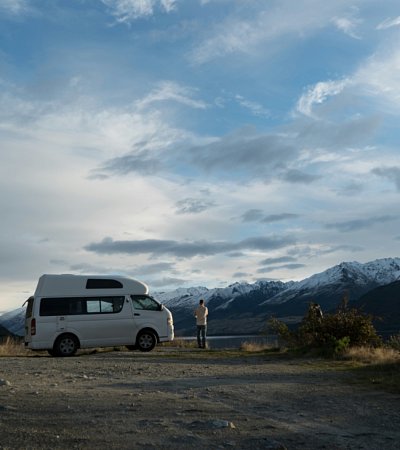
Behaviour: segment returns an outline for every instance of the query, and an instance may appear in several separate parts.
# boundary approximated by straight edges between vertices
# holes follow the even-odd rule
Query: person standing
[[[194,316],[196,317],[197,331],[197,342],[199,348],[206,348],[206,342],[207,324],[208,308],[205,306],[203,298],[199,302],[199,306],[195,309]]]

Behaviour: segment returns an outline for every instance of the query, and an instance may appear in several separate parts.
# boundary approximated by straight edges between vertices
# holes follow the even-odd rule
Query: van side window
[[[100,301],[96,299],[92,299],[90,300],[86,300],[87,309],[87,313],[101,313]]]
[[[83,314],[85,310],[84,307],[82,298],[42,298],[40,304],[40,310],[39,312],[40,316],[47,316],[68,315],[72,315]]]
[[[100,297],[98,298],[91,298],[86,300],[87,308],[87,313],[117,313],[122,310],[124,301],[124,297]]]
[[[120,296],[116,297],[98,297],[78,298],[74,297],[68,298],[69,297],[61,298],[42,298],[40,305],[40,316],[76,315],[112,313],[118,313],[122,310],[124,302],[124,296]]]
[[[161,307],[161,305],[152,298],[148,296],[131,295],[131,297],[132,303],[135,309],[146,310],[150,310],[159,311]]]

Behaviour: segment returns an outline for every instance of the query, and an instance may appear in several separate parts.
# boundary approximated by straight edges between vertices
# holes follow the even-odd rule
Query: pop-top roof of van
[[[148,293],[148,289],[147,285],[137,280],[118,276],[107,276],[73,275],[69,274],[55,275],[45,274],[40,277],[38,283],[34,296],[54,296],[77,295],[84,295],[88,296],[92,295],[123,294],[128,294],[139,295]]]

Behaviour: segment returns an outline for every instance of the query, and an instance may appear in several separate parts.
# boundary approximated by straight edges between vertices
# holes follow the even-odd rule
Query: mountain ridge
[[[225,288],[208,289],[198,295],[181,289],[180,293],[185,293],[184,297],[174,296],[174,292],[170,292],[164,299],[165,304],[173,313],[178,334],[193,334],[193,325],[192,310],[203,297],[210,310],[209,330],[210,334],[234,334],[259,333],[264,328],[268,317],[278,317],[289,323],[296,323],[304,316],[311,301],[320,303],[324,311],[330,311],[336,308],[344,296],[352,303],[371,290],[380,286],[400,279],[400,258],[384,258],[364,263],[354,262],[343,262],[324,271],[300,281],[283,282],[279,281],[260,281],[252,284],[246,283],[233,284]]]

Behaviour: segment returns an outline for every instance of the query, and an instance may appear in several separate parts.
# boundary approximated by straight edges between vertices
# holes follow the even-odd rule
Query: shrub
[[[332,350],[334,354],[341,354],[343,353],[349,348],[350,344],[350,338],[347,336],[344,337],[340,339],[332,338],[334,339],[334,343],[333,348]]]
[[[293,340],[295,340],[295,337],[286,324],[282,322],[275,318],[271,318],[267,323],[267,325],[266,334],[273,333],[271,334],[276,334],[280,337],[279,338],[286,342],[288,344],[292,343]]]
[[[337,355],[342,353],[350,347],[359,346],[381,346],[381,339],[377,334],[372,322],[372,316],[365,314],[354,308],[348,309],[346,301],[343,301],[335,313],[323,315],[319,305],[311,303],[307,313],[297,330],[292,331],[288,329],[287,325],[275,319],[271,319],[268,324],[269,328],[278,334],[280,338],[284,340],[289,347],[293,349],[301,349],[306,351],[317,350],[321,353],[327,355]]]
[[[400,351],[400,332],[399,334],[390,336],[390,337],[387,342],[387,346],[398,351]]]

